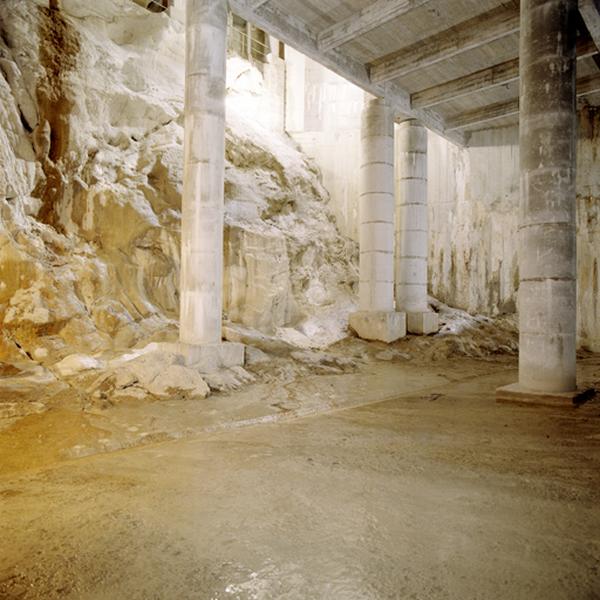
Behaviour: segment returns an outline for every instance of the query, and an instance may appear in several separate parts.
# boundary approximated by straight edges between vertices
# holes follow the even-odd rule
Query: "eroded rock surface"
[[[86,368],[97,368],[116,353],[154,341],[174,341],[177,330],[180,212],[182,178],[184,33],[182,23],[163,15],[151,15],[126,0],[64,0],[60,7],[36,0],[5,0],[0,8],[0,361],[27,360],[50,368],[56,377],[67,378]],[[232,108],[228,115],[226,180],[225,315],[232,322],[302,346],[327,345],[346,336],[346,316],[353,306],[357,247],[338,233],[318,171],[287,137],[269,132]],[[172,379],[181,378],[197,397],[208,389],[190,373],[182,373],[172,364]],[[166,380],[152,389],[158,397],[172,389]],[[252,94],[247,77],[236,94]]]

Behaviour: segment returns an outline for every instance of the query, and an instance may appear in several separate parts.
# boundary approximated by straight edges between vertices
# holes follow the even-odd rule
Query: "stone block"
[[[435,333],[439,330],[439,318],[438,314],[432,311],[425,312],[407,312],[407,331],[412,334],[421,335],[427,335]]]
[[[350,326],[357,334],[360,338],[368,340],[375,340],[390,343],[399,339],[406,335],[406,317],[405,313],[390,311],[358,311],[350,315],[349,322]]]

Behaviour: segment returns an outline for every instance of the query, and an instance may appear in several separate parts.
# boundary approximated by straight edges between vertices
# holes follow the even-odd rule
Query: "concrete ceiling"
[[[394,102],[400,118],[413,117],[455,142],[463,144],[468,132],[478,128],[518,121],[519,0],[229,0],[232,10],[278,38],[371,93],[386,96]],[[578,78],[581,82],[580,101],[600,105],[600,0],[580,0],[581,17],[578,26]]]

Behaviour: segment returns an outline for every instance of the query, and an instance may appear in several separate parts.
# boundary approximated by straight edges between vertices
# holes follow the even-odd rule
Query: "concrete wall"
[[[300,145],[303,151],[313,158],[321,169],[324,185],[331,196],[333,210],[342,233],[358,241],[358,175],[360,167],[360,120],[364,99],[364,92],[291,48],[287,48],[286,61],[286,130]]]
[[[430,132],[429,145],[430,281],[432,294],[446,303],[474,312],[479,312],[493,315],[516,310],[516,291],[518,287],[517,237],[519,194],[519,171],[518,126],[484,131],[474,133],[467,149],[458,149]],[[581,346],[600,352],[600,296],[597,289],[600,276],[600,168],[598,162],[600,151],[600,111],[588,109],[581,112],[579,131],[577,187],[579,336]]]

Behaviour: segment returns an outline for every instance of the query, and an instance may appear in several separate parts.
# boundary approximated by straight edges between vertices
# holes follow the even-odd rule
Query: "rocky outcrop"
[[[62,7],[32,0],[4,0],[0,10],[0,360],[27,359],[50,366],[75,353],[94,355],[174,337],[177,329],[180,211],[182,176],[183,26],[173,18],[147,13],[126,0],[63,0]],[[225,318],[299,345],[325,345],[345,336],[346,314],[352,309],[357,257],[356,245],[339,235],[317,170],[290,140],[251,123],[252,116],[230,111],[228,117],[226,183]]]

